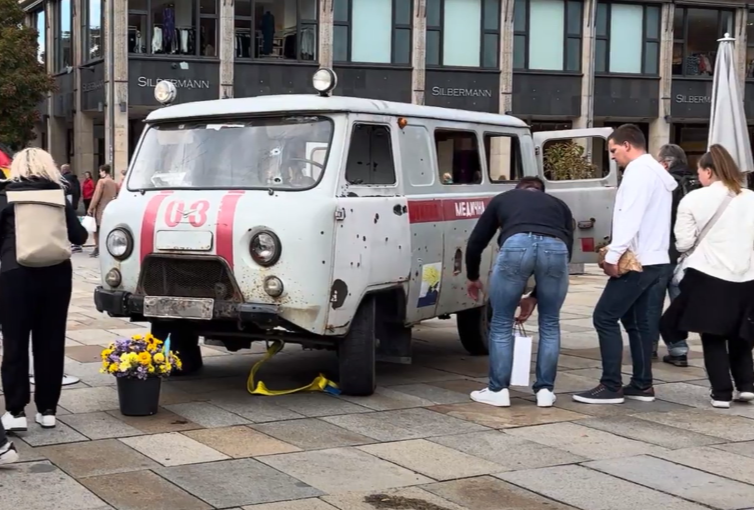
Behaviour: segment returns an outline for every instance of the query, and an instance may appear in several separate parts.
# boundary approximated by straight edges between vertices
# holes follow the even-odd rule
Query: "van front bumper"
[[[214,304],[212,320],[225,321],[236,321],[253,324],[263,328],[274,327],[280,325],[279,309],[278,305],[233,302],[216,300]],[[94,298],[96,309],[102,313],[108,313],[111,317],[150,318],[144,316],[144,296],[136,295],[126,291],[108,290],[100,286],[95,289]],[[153,317],[158,320],[162,317]],[[174,317],[165,319],[176,319]]]

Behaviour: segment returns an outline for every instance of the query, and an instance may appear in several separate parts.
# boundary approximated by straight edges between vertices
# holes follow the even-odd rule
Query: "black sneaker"
[[[612,391],[601,384],[591,390],[581,393],[573,395],[573,400],[577,402],[591,404],[620,404],[624,403],[624,399],[623,390]]]
[[[4,465],[14,463],[18,461],[19,457],[17,451],[12,442],[6,440],[4,444],[0,445],[0,465]]]
[[[652,354],[652,359],[654,360],[658,360],[659,356],[658,357],[658,353],[655,349]]]
[[[653,387],[643,390],[639,389],[631,385],[628,385],[623,388],[623,394],[625,398],[645,402],[653,402],[655,399],[655,393]]]
[[[83,250],[84,249],[80,246],[75,246],[75,245],[71,247],[71,252],[74,253],[81,253]]]
[[[679,367],[688,367],[687,355],[673,356],[675,355],[667,355],[663,357],[663,362]]]

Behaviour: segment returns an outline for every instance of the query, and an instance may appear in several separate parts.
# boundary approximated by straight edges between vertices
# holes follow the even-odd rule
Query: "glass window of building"
[[[747,80],[748,79],[754,78],[754,11],[749,11],[747,22],[747,42],[746,73]]]
[[[71,0],[59,0],[55,5],[56,20],[55,25],[54,38],[55,72],[63,72],[68,68],[73,66],[72,29],[72,17]]]
[[[426,0],[426,65],[431,66],[442,66],[499,69],[500,37],[500,0]]]
[[[40,64],[45,65],[46,63],[46,51],[47,33],[46,14],[44,8],[34,11],[31,16],[30,25],[37,30],[37,57]]]
[[[686,76],[712,76],[718,44],[717,40],[727,33],[733,33],[733,11],[713,9],[676,6],[674,18],[674,36],[672,70],[673,75]]]
[[[411,63],[412,0],[334,0],[333,7],[334,24],[333,31],[333,61],[338,62],[356,62],[390,64],[407,64]]]
[[[582,28],[582,2],[578,0],[515,0],[514,9],[514,53],[513,68],[521,70],[533,70],[579,72],[581,68]]]
[[[85,16],[82,16],[82,34],[84,39],[83,52],[83,61],[86,62],[103,58],[103,46],[104,42],[103,33],[104,22],[103,24],[104,5],[103,0],[87,0],[84,2]]]
[[[129,0],[128,27],[128,49],[130,53],[161,55],[179,55],[212,57],[216,58],[218,54],[218,9],[217,0]]]
[[[659,62],[661,7],[656,5],[631,4],[607,2],[599,2],[596,22],[595,73],[638,74],[657,75],[659,71]]]
[[[270,60],[283,60],[316,61],[318,57],[318,0],[235,0],[234,50],[236,59],[252,58]]]

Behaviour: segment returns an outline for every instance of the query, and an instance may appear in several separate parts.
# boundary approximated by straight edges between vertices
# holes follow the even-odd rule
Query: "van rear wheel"
[[[489,327],[492,311],[488,301],[484,306],[466,310],[457,313],[457,327],[460,339],[463,346],[469,354],[476,356],[481,356],[488,355],[489,349]]]
[[[374,298],[368,296],[362,302],[354,318],[348,334],[342,339],[338,345],[339,377],[339,388],[343,394],[354,396],[368,396],[374,393],[376,386],[376,308]]]
[[[170,349],[178,356],[182,363],[182,370],[174,372],[172,376],[190,375],[200,370],[203,365],[203,361],[199,344],[199,336],[177,328],[172,328],[168,325],[164,324],[153,323],[151,329],[154,336],[164,341],[170,335],[171,342]]]

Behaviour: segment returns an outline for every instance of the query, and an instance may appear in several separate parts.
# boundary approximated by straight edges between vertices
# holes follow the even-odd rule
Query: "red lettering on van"
[[[207,200],[201,200],[196,202],[189,206],[189,211],[185,213],[185,202],[176,200],[169,203],[166,209],[164,220],[166,225],[172,228],[177,226],[185,217],[193,227],[201,227],[207,222],[207,215],[210,205]]]

